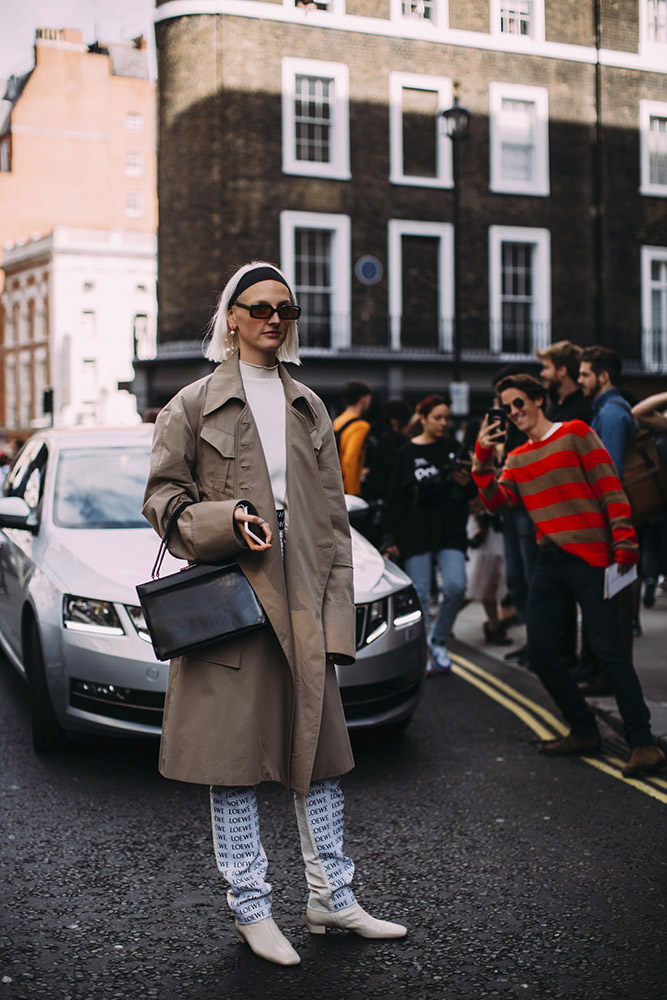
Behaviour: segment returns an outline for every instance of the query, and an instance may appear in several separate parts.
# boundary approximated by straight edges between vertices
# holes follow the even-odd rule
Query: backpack
[[[354,423],[359,421],[364,418],[358,417],[354,417],[344,423],[339,429],[334,431],[334,435],[338,452],[340,457],[341,439],[342,435],[344,431]]]
[[[638,526],[657,514],[667,512],[667,468],[660,454],[655,436],[650,430],[638,428],[635,423],[635,433],[627,442],[624,453],[624,469],[622,477],[622,485],[630,503],[632,513],[631,518],[633,526]],[[623,405],[619,400],[613,400],[619,405]]]

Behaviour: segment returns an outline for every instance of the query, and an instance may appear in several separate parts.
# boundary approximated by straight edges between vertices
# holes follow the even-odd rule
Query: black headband
[[[266,265],[260,265],[248,271],[241,276],[232,296],[229,304],[233,304],[246,289],[259,282],[267,280],[274,280],[284,285],[288,289],[291,298],[291,292],[285,278],[273,267]]]

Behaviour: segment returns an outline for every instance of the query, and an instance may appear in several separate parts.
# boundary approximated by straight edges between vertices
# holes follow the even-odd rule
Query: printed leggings
[[[268,861],[261,844],[257,800],[254,787],[211,786],[210,793],[214,848],[218,868],[229,884],[228,903],[237,921],[242,924],[253,923],[271,916],[271,886],[266,880]],[[350,886],[354,872],[354,862],[343,854],[344,797],[337,778],[312,782],[307,796],[294,793],[295,808],[309,892],[308,907],[331,912],[353,905],[356,899]]]

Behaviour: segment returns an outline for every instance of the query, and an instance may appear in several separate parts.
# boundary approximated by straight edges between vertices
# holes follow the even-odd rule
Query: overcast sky
[[[0,79],[28,69],[34,64],[33,51],[35,31],[37,27],[59,28],[68,27],[83,29],[83,42],[90,43],[98,39],[109,42],[127,40],[141,33],[147,38],[151,54],[154,48],[152,22],[153,0],[0,0]]]

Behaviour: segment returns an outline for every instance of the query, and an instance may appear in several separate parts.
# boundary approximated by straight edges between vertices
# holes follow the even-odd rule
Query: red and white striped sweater
[[[632,565],[639,559],[637,538],[630,521],[630,507],[608,452],[595,432],[585,422],[574,420],[565,422],[544,440],[528,442],[509,452],[500,476],[496,476],[493,461],[493,450],[476,445],[472,473],[485,507],[494,513],[522,503],[536,526],[538,545],[550,541],[593,566],[606,567],[613,561]]]

